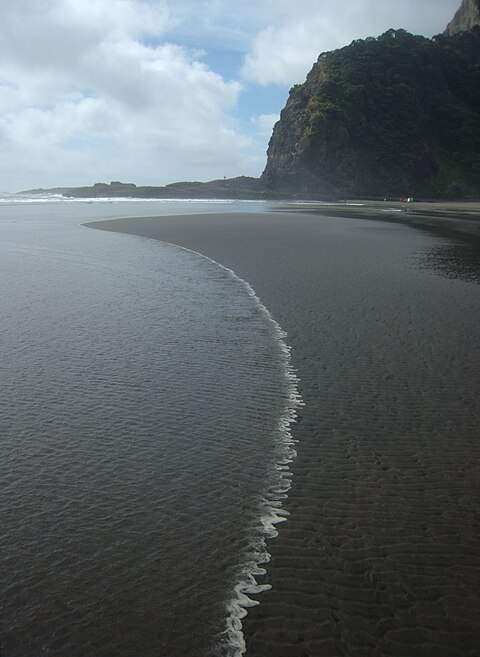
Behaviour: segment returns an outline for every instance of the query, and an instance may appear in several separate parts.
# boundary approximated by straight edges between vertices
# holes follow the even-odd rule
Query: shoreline
[[[466,243],[466,227],[477,245],[477,220],[430,216],[420,232],[405,226],[412,218],[391,221],[377,208],[310,208],[288,212],[136,218],[96,222],[89,227],[142,236],[176,244],[209,256],[248,282],[287,334],[305,405],[293,436],[299,442],[298,457],[292,465],[293,485],[285,504],[289,519],[269,548],[272,557],[264,583],[273,588],[261,595],[261,604],[250,610],[244,624],[248,655],[356,657],[396,655],[474,657],[480,641],[480,606],[478,573],[480,569],[480,509],[477,486],[480,455],[478,436],[479,403],[475,391],[480,388],[480,346],[476,337],[480,315],[475,284],[463,283],[452,262],[454,281],[418,271],[409,263],[418,251],[448,247],[451,235]]]
[[[400,223],[428,231],[434,231],[447,235],[480,237],[480,203],[469,202],[455,203],[434,203],[372,202],[359,199],[339,204],[319,205],[314,202],[298,203],[293,202],[283,205],[278,209],[298,213],[327,214],[334,217],[339,217],[386,221],[394,223]]]
[[[222,640],[218,647],[227,649],[230,657],[241,657],[247,652],[242,623],[248,614],[248,610],[262,603],[257,598],[259,594],[270,589],[270,585],[258,583],[257,578],[266,574],[265,565],[271,560],[267,542],[278,535],[277,525],[286,521],[288,514],[284,508],[284,501],[287,497],[291,484],[292,475],[290,465],[296,457],[295,442],[292,433],[292,428],[296,423],[299,409],[304,405],[299,390],[299,380],[291,363],[291,349],[285,341],[286,334],[248,282],[241,278],[232,270],[204,254],[182,246],[171,244],[176,248],[205,259],[223,270],[231,277],[243,286],[246,292],[255,302],[258,308],[272,328],[272,333],[278,345],[284,371],[285,385],[285,401],[284,408],[278,419],[276,433],[278,437],[272,460],[272,473],[265,486],[258,509],[258,530],[250,538],[249,548],[242,553],[238,569],[241,574],[226,605],[227,612],[225,634],[228,638],[226,646]]]

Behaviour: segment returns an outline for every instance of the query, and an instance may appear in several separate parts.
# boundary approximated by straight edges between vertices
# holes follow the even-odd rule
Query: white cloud
[[[278,27],[269,26],[260,32],[254,40],[250,51],[245,58],[243,73],[246,78],[262,84],[276,83],[281,84],[303,81],[307,72],[320,53],[321,43],[328,44],[324,49],[337,46],[340,41],[339,35],[329,33],[329,24],[319,16],[310,20],[294,21],[290,24]]]
[[[252,117],[251,120],[258,134],[265,138],[269,139],[272,133],[273,128],[275,124],[279,119],[281,115],[274,113],[270,114],[262,114]]]
[[[263,164],[257,143],[241,133],[232,117],[241,89],[239,82],[227,82],[198,59],[197,53],[171,43],[150,44],[139,36],[154,32],[157,40],[168,16],[165,7],[134,0],[99,0],[93,4],[79,0],[58,0],[50,2],[19,0],[8,4],[0,29],[0,190],[35,185],[80,184],[102,179],[126,179],[149,184],[160,184],[182,178],[204,179],[243,172],[258,173]],[[15,34],[21,24],[21,30],[14,48]]]

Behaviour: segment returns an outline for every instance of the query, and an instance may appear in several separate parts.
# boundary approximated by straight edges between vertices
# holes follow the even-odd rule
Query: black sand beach
[[[199,251],[225,265],[249,282],[287,334],[306,405],[294,433],[299,443],[293,482],[286,506],[291,515],[269,547],[273,556],[265,579],[273,588],[261,596],[261,605],[251,610],[244,624],[248,655],[258,657],[479,657],[480,645],[480,357],[477,223],[471,215],[458,219],[453,209],[441,216],[428,207],[411,216],[375,208],[324,209],[305,207],[291,212],[137,218],[98,222],[91,227],[159,239]],[[420,231],[401,224],[410,220],[428,229]],[[469,266],[461,265],[464,250]]]

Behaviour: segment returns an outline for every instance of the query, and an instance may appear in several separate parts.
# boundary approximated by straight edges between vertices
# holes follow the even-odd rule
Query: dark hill
[[[402,30],[391,30],[379,37],[354,41],[350,46],[321,55],[303,84],[294,86],[270,141],[263,180],[270,193],[289,192],[306,196],[391,196],[457,197],[480,196],[480,28],[450,36],[441,35],[431,40]]]

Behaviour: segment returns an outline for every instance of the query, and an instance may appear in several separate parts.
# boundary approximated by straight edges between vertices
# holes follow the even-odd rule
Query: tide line
[[[245,561],[240,564],[238,580],[226,605],[225,629],[218,642],[220,654],[226,657],[242,657],[247,650],[243,630],[243,621],[248,613],[248,609],[261,603],[252,597],[272,588],[267,584],[258,584],[256,577],[266,575],[265,565],[270,561],[271,556],[266,542],[278,536],[277,525],[286,521],[289,515],[283,504],[291,487],[292,472],[290,466],[297,454],[292,429],[298,417],[297,410],[304,405],[299,389],[300,381],[292,364],[291,348],[286,341],[287,335],[260,299],[251,285],[232,270],[206,255],[174,243],[168,244],[205,259],[223,270],[234,280],[242,285],[248,294],[255,302],[259,310],[272,327],[273,336],[279,347],[279,352],[283,367],[286,389],[284,409],[278,421],[276,431],[279,437],[274,452],[270,476],[259,504],[259,531],[250,538],[249,548],[244,553]]]

